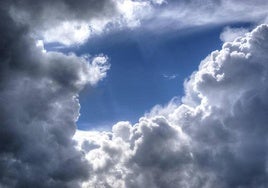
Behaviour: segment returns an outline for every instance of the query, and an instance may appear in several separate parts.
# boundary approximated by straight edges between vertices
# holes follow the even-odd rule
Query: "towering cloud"
[[[268,161],[267,149],[268,95],[268,88],[267,84],[268,74],[268,58],[267,54],[268,25],[261,25],[245,36],[234,41],[225,43],[220,51],[214,51],[200,64],[199,70],[193,73],[185,83],[185,96],[180,104],[172,103],[166,107],[156,107],[151,114],[141,118],[138,123],[132,125],[128,122],[120,122],[113,127],[112,132],[94,132],[78,131],[74,137],[79,143],[80,149],[86,153],[86,158],[89,162],[91,177],[84,183],[83,187],[113,187],[142,188],[146,187],[161,188],[177,187],[192,188],[207,188],[216,187],[220,188],[239,187],[248,188],[268,186],[267,160]]]

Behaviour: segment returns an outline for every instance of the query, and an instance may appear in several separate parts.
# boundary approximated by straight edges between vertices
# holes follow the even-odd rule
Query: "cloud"
[[[161,75],[166,79],[168,80],[172,80],[178,77],[178,75],[174,74],[169,74],[171,75],[166,74]]]
[[[235,28],[225,27],[221,34],[220,35],[220,39],[224,42],[229,42],[233,41],[237,38],[241,37],[247,33],[249,32],[249,30],[244,28]]]
[[[142,21],[144,21],[144,28],[156,32],[163,32],[171,30],[181,30],[189,28],[207,27],[213,25],[217,25],[238,22],[244,22],[263,23],[267,16],[266,10],[268,5],[267,1],[262,0],[256,1],[241,1],[221,0],[213,1],[215,0],[193,1],[174,1],[170,0],[172,1],[168,1],[158,8],[153,9],[152,13]]]
[[[165,107],[156,107],[148,114],[133,125],[129,122],[119,122],[113,126],[112,131],[103,132],[93,131],[76,131],[76,122],[79,116],[79,107],[78,94],[86,84],[94,85],[105,77],[110,66],[105,55],[92,56],[88,55],[80,56],[55,52],[45,52],[43,42],[60,42],[67,45],[84,42],[90,34],[83,30],[93,22],[97,23],[93,30],[100,31],[110,23],[131,27],[142,26],[154,15],[159,15],[148,26],[158,27],[155,20],[162,21],[170,20],[169,24],[179,20],[179,28],[185,28],[188,22],[190,26],[229,22],[235,17],[233,21],[250,20],[259,20],[266,15],[266,4],[261,1],[243,3],[239,0],[235,6],[231,1],[209,1],[203,4],[177,2],[151,1],[88,1],[80,0],[75,2],[67,0],[56,1],[16,1],[1,2],[0,11],[0,52],[0,122],[0,187],[38,187],[43,188],[52,187],[125,187],[129,188],[158,187],[184,187],[189,188],[204,187],[217,187],[221,188],[236,187],[267,187],[267,125],[268,120],[267,55],[268,25],[262,25],[243,37],[224,44],[221,50],[213,52],[201,63],[199,68],[185,83],[185,95],[180,103],[175,100]],[[188,8],[175,14],[172,5]],[[64,22],[71,31],[64,33]],[[51,36],[55,31],[55,36],[63,36],[58,39]],[[169,6],[163,12],[161,6]],[[120,9],[120,3],[127,7]]]
[[[217,187],[221,188],[236,187],[268,187],[267,161],[268,157],[267,151],[268,93],[267,81],[268,77],[267,53],[268,25],[260,25],[250,33],[233,41],[224,43],[221,50],[212,52],[208,57],[201,62],[198,71],[194,72],[189,79],[185,81],[185,95],[180,103],[174,98],[166,107],[155,107],[152,112],[141,118],[138,123],[132,125],[128,122],[120,122],[115,125],[110,132],[77,131],[74,138],[78,143],[77,147],[84,152],[89,163],[91,177],[83,183],[83,187],[125,187],[129,188],[158,187],[177,187],[194,188],[201,187],[206,188]]]
[[[146,30],[156,33],[168,32],[174,30],[182,31],[189,28],[208,27],[208,26],[238,22],[251,22],[257,24],[266,22],[267,18],[267,13],[268,3],[264,0],[260,0],[252,2],[248,1],[243,1],[219,0],[215,1],[211,0],[199,1],[181,1],[145,0],[140,1],[130,0],[92,0],[88,1],[84,0],[80,0],[75,2],[68,0],[61,0],[56,2],[51,0],[41,1],[24,0],[20,1],[16,0],[6,7],[15,22],[28,25],[31,34],[34,38],[43,40],[46,43],[59,43],[65,46],[80,45],[86,42],[91,37],[111,31],[117,31],[123,29],[137,29]]]
[[[67,46],[69,46],[73,44],[81,44],[85,42],[90,36],[91,32],[90,33],[89,25],[85,23],[69,22],[63,22],[57,26],[49,29],[47,30],[43,33],[43,37],[46,43],[58,42]]]
[[[99,33],[99,27],[103,28],[107,21],[117,15],[116,5],[113,0],[84,0],[72,1],[68,0],[52,1],[53,0],[39,1],[26,0],[20,1],[15,0],[6,7],[15,22],[27,25],[32,35],[36,38],[43,39],[46,43],[57,42],[67,45],[81,44],[86,41],[89,36],[93,33]]]
[[[78,93],[87,84],[94,85],[105,77],[109,66],[107,57],[103,55],[93,56],[86,55],[80,57],[74,54],[70,54],[66,55],[58,52],[46,52],[42,41],[35,41],[31,34],[29,25],[21,23],[15,22],[9,12],[11,5],[7,2],[1,3],[0,12],[1,19],[0,22],[0,58],[1,62],[0,67],[0,119],[1,123],[0,130],[0,187],[13,187],[17,188],[24,187],[38,187],[42,188],[53,187],[79,187],[81,180],[86,180],[89,176],[89,165],[83,154],[75,148],[75,143],[72,138],[76,130],[76,122],[79,116],[79,108]],[[42,4],[40,0],[32,5],[42,9]],[[28,1],[14,1],[22,6],[26,6]]]
[[[50,1],[52,0],[40,1],[27,0],[19,1],[16,0],[6,7],[15,22],[27,25],[32,35],[36,38],[44,40],[44,42],[49,43],[57,42],[67,46],[83,44],[90,36],[102,33],[107,30],[116,28],[129,27],[131,28],[139,25],[140,20],[143,16],[145,8],[148,12],[152,4],[160,4],[161,1],[152,2],[150,1],[114,0],[80,0],[74,2],[70,0]]]

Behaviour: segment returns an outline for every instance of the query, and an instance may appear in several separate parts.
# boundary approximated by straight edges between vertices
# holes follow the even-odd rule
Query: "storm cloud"
[[[65,55],[58,52],[45,52],[41,45],[36,45],[36,41],[31,37],[30,32],[32,28],[28,25],[14,21],[9,12],[11,6],[6,2],[1,2],[0,39],[1,62],[0,77],[0,120],[1,124],[0,129],[0,187],[79,187],[79,182],[83,179],[87,179],[89,174],[88,167],[88,163],[84,158],[82,153],[74,148],[74,141],[71,139],[77,129],[75,123],[79,115],[79,111],[78,92],[87,84],[95,85],[100,80],[104,78],[109,67],[106,56],[102,55],[96,56],[91,56],[87,55],[79,57],[73,54]]]

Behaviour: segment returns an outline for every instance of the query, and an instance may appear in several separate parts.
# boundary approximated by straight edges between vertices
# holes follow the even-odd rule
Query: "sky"
[[[153,35],[140,33],[136,34],[135,31],[123,31],[112,34],[96,41],[91,48],[91,41],[77,51],[83,53],[89,52],[92,54],[104,53],[110,58],[111,68],[106,79],[94,89],[93,93],[89,90],[85,89],[80,95],[80,102],[84,104],[80,111],[81,115],[78,123],[78,127],[91,128],[91,126],[106,125],[110,126],[119,121],[126,121],[137,122],[139,118],[156,104],[167,104],[175,95],[179,97],[183,95],[183,81],[193,71],[197,69],[199,63],[211,50],[219,48],[221,42],[218,36],[219,28],[191,34],[181,33],[169,33],[173,36]],[[193,52],[196,52],[190,60],[186,57]],[[208,39],[213,40],[213,43],[207,44]],[[197,41],[199,45],[195,45]]]
[[[268,3],[264,0],[189,0],[57,0],[12,0],[14,1],[0,1],[0,94],[0,187],[7,188],[92,188],[172,188],[176,187],[189,188],[261,188],[268,187],[267,125],[268,121],[268,22]]]
[[[96,37],[91,39],[86,43],[79,47],[68,49],[64,49],[65,54],[73,51],[79,55],[88,53],[93,54],[98,54],[103,53],[107,55],[112,65],[105,80],[104,80],[94,88],[87,88],[82,91],[79,98],[82,105],[80,111],[80,116],[77,124],[79,129],[108,129],[114,124],[119,121],[129,121],[136,123],[141,116],[156,105],[166,105],[174,96],[179,98],[184,95],[183,86],[184,81],[193,71],[197,70],[200,61],[206,57],[210,52],[221,47],[222,41],[219,36],[226,26],[230,26],[234,28],[249,28],[251,23],[238,23],[229,24],[222,24],[218,26],[206,28],[200,28],[196,31],[192,29],[185,31],[172,31],[162,34],[154,34],[137,29],[133,31],[127,29]],[[189,59],[188,54],[193,54]]]

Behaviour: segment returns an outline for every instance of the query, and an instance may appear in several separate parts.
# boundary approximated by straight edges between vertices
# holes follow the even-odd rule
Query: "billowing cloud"
[[[268,180],[267,165],[268,157],[267,153],[268,91],[267,83],[268,79],[268,58],[267,53],[268,25],[260,25],[250,33],[231,42],[224,43],[221,50],[212,52],[208,57],[201,62],[198,71],[194,72],[185,83],[185,95],[179,105],[174,99],[167,107],[155,107],[152,112],[141,118],[138,123],[132,125],[128,122],[120,122],[114,125],[111,132],[77,131],[74,138],[78,141],[78,146],[85,154],[90,166],[90,178],[83,183],[83,187],[93,187],[142,188],[146,187],[159,188],[165,187],[204,188],[216,187],[220,188],[239,187],[247,188],[268,186]]]
[[[43,188],[52,187],[79,187],[81,180],[86,180],[89,175],[89,167],[88,163],[81,152],[75,149],[75,145],[72,137],[76,131],[76,127],[75,123],[79,115],[79,111],[78,92],[87,84],[95,85],[96,83],[104,78],[109,67],[108,59],[105,55],[93,56],[86,55],[79,57],[74,54],[67,55],[57,52],[46,52],[41,41],[36,42],[31,36],[29,25],[15,21],[9,13],[9,4],[5,2],[1,2],[0,13],[1,17],[0,24],[0,99],[0,170],[0,187],[6,188],[37,187]],[[43,6],[34,3],[34,5]]]
[[[164,187],[207,188],[216,187],[220,188],[237,187],[249,188],[254,187],[267,187],[267,127],[268,117],[267,82],[268,76],[267,57],[268,25],[262,25],[243,37],[224,44],[221,50],[213,52],[201,63],[199,68],[185,83],[185,95],[179,105],[174,99],[167,107],[156,107],[148,114],[133,125],[129,122],[120,122],[113,126],[112,131],[102,132],[94,131],[76,131],[75,123],[79,115],[79,107],[78,94],[86,84],[94,85],[105,77],[109,68],[108,59],[105,55],[92,56],[88,55],[80,56],[55,52],[47,52],[43,47],[43,42],[58,42],[68,45],[84,42],[91,33],[86,31],[87,26],[95,22],[93,30],[102,32],[110,23],[131,27],[142,26],[158,28],[157,23],[166,23],[161,21],[169,20],[166,25],[179,21],[179,28],[185,28],[188,22],[190,26],[222,23],[231,21],[258,20],[266,16],[267,4],[263,1],[257,1],[253,4],[249,2],[239,1],[235,4],[230,1],[201,1],[197,4],[193,1],[182,1],[178,3],[171,1],[110,1],[106,0],[96,1],[45,1],[17,0],[0,2],[0,52],[0,122],[0,187],[38,187],[42,188],[65,187],[108,187],[123,188]],[[158,15],[152,21],[152,15]],[[168,7],[162,11],[161,7]]]

